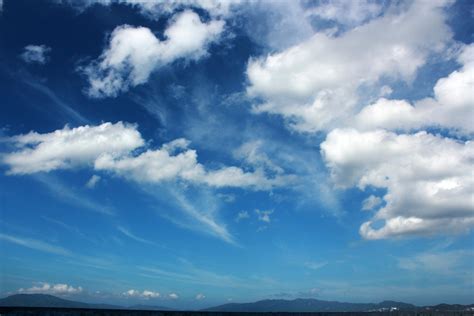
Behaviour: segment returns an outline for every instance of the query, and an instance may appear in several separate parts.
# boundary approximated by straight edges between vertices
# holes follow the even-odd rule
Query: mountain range
[[[441,304],[433,306],[425,306],[421,307],[406,303],[393,301],[384,301],[380,303],[352,303],[333,301],[327,301],[315,299],[300,299],[291,300],[279,299],[260,300],[256,302],[248,303],[230,303],[204,309],[202,311],[215,312],[357,312],[382,311],[474,311],[474,304],[469,305],[451,304]],[[69,300],[46,294],[16,294],[0,299],[0,307],[40,307],[63,308],[107,309],[149,310],[171,310],[162,306],[144,305],[125,306],[102,304],[92,304]]]
[[[135,305],[126,307],[124,306],[105,304],[94,304],[75,301],[60,298],[52,295],[44,294],[15,294],[2,299],[0,299],[0,307],[39,307],[62,308],[73,308],[96,309],[120,309],[143,310],[169,310],[169,308],[161,306],[143,305]]]

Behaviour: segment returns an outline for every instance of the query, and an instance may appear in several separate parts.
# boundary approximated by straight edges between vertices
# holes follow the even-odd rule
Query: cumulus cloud
[[[257,215],[259,221],[264,221],[262,222],[270,223],[271,221],[270,215],[275,211],[271,210],[262,210],[256,209],[255,212]]]
[[[250,82],[246,93],[263,101],[253,107],[255,113],[266,113],[282,115],[291,127],[299,131],[312,132],[331,129],[349,119],[354,113],[359,101],[358,88],[362,86],[376,86],[382,78],[409,81],[413,79],[417,70],[426,63],[428,56],[434,52],[441,52],[451,38],[451,32],[446,24],[442,1],[415,1],[405,10],[392,10],[382,16],[338,36],[325,33],[316,33],[308,40],[285,50],[262,58],[255,58],[250,60],[247,67],[247,75]]]
[[[98,126],[83,126],[72,129],[68,127],[49,133],[41,134],[36,132],[10,137],[9,140],[18,150],[4,155],[3,162],[9,166],[8,174],[30,174],[40,172],[48,172],[54,170],[88,166],[93,168],[97,171],[106,171],[140,183],[161,183],[167,181],[178,180],[215,187],[239,187],[260,190],[267,190],[287,183],[293,178],[285,175],[276,175],[268,178],[264,170],[257,168],[253,171],[247,171],[234,166],[208,170],[197,159],[197,151],[188,148],[190,142],[182,138],[164,144],[158,149],[148,149],[138,155],[134,154],[134,150],[142,147],[145,143],[135,125],[119,122],[114,124],[110,123],[104,123]],[[93,178],[89,181],[99,181]]]
[[[145,27],[136,27],[125,25],[117,27],[111,34],[109,45],[99,58],[87,66],[79,69],[88,77],[89,87],[87,92],[90,97],[101,97],[116,96],[132,87],[145,83],[153,71],[178,59],[197,60],[206,55],[208,45],[218,38],[224,27],[224,22],[215,20],[205,23],[201,22],[199,15],[191,11],[184,11],[173,18],[171,23],[164,32],[166,40],[162,41],[153,34],[151,30]]]
[[[133,289],[131,289],[123,293],[124,296],[129,297],[134,297],[146,299],[157,298],[161,297],[160,296],[160,294],[161,293],[148,290],[144,290],[141,292],[137,290]]]
[[[416,129],[428,127],[442,127],[452,129],[464,134],[470,134],[474,133],[474,125],[473,123],[474,113],[474,70],[474,44],[464,46],[457,59],[462,66],[460,69],[453,72],[447,77],[439,79],[434,87],[434,98],[427,98],[417,101],[413,105],[404,100],[390,100],[383,98],[368,106],[364,107],[360,113],[355,117],[355,126],[359,129],[368,129],[383,128],[393,130],[403,130],[408,131],[412,129]]]
[[[4,163],[10,166],[9,174],[30,174],[38,172],[46,172],[58,169],[66,169],[83,166],[90,165],[102,154],[108,153],[113,156],[117,155],[121,155],[134,149],[144,144],[140,134],[133,125],[119,122],[115,124],[109,123],[104,123],[98,126],[92,126],[86,125],[71,129],[67,126],[62,129],[49,133],[42,134],[35,132],[31,132],[27,134],[14,136],[8,139],[14,144],[18,150],[12,153],[6,154],[3,159]]]
[[[244,187],[256,189],[270,189],[273,187],[284,184],[286,180],[286,176],[278,176],[268,179],[260,168],[252,172],[247,172],[237,167],[225,167],[214,170],[208,170],[201,164],[197,160],[197,151],[188,148],[189,141],[182,139],[177,139],[169,143],[164,144],[160,149],[154,150],[148,150],[137,156],[118,157],[107,153],[100,156],[95,162],[95,170],[101,170],[108,171],[124,177],[138,182],[151,183],[157,183],[177,179],[200,184],[205,184],[214,187]]]
[[[200,293],[196,295],[195,298],[197,300],[202,300],[206,298],[206,296],[204,294]]]
[[[43,64],[48,63],[49,59],[48,53],[49,54],[51,50],[51,48],[45,45],[29,45],[25,46],[21,55],[20,56],[26,63],[35,64],[33,63],[39,64]]]
[[[326,139],[321,145],[321,152],[326,163],[331,172],[331,176],[336,185],[343,187],[359,186],[362,190],[369,186],[388,190],[383,198],[386,205],[376,212],[373,218],[361,225],[360,232],[363,237],[369,239],[378,239],[406,235],[426,235],[438,233],[459,233],[474,226],[474,206],[472,202],[472,189],[474,185],[473,163],[474,159],[474,144],[469,141],[459,141],[422,132],[414,134],[398,134],[383,130],[362,132],[352,129],[336,129],[329,133]]]
[[[39,293],[44,294],[64,295],[71,294],[80,294],[84,289],[80,286],[76,287],[66,284],[55,284],[43,283],[39,283],[38,287],[37,285],[30,288],[21,288],[17,291],[20,293],[35,294]]]
[[[169,298],[173,300],[175,300],[179,298],[179,295],[175,293],[171,293],[168,295],[168,299]]]

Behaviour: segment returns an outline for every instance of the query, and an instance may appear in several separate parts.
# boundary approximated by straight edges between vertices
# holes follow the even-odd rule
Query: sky
[[[260,1],[180,0],[175,2],[118,0],[2,0],[0,8],[0,296],[18,293],[46,293],[73,300],[127,305],[140,304],[165,306],[181,309],[197,309],[230,302],[248,302],[264,299],[312,298],[353,302],[397,300],[415,304],[474,303],[474,143],[474,87],[473,2],[468,0],[404,1]]]

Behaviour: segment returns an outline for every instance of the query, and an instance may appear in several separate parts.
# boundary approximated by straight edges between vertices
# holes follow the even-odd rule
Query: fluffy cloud
[[[175,300],[179,298],[179,295],[175,293],[171,293],[168,295],[168,299],[169,298],[173,300]]]
[[[451,33],[445,22],[442,1],[415,1],[406,9],[391,10],[384,15],[337,37],[326,33],[316,33],[311,39],[280,52],[263,58],[251,59],[248,64],[247,73],[250,84],[247,91],[250,96],[258,97],[264,102],[253,107],[255,113],[263,112],[282,115],[294,129],[307,132],[330,129],[349,119],[354,112],[359,100],[357,89],[363,86],[373,86],[379,83],[381,78],[396,80],[400,79],[408,81],[412,80],[417,70],[425,63],[428,56],[434,52],[440,52],[451,39]]]
[[[51,48],[45,45],[27,45],[26,47],[25,45],[23,52],[20,56],[26,63],[32,63],[43,64],[47,63],[49,59],[48,54],[51,50]]]
[[[270,215],[275,211],[271,210],[266,210],[268,211],[260,210],[256,209],[255,211],[258,217],[258,220],[261,221],[268,223],[272,222],[271,221]]]
[[[224,22],[214,20],[207,23],[202,22],[197,14],[191,11],[184,11],[175,17],[164,32],[166,40],[162,41],[155,36],[150,29],[143,27],[135,27],[124,25],[116,28],[111,34],[109,46],[96,61],[80,70],[88,77],[89,85],[87,93],[92,97],[99,97],[116,96],[121,92],[127,91],[131,87],[145,83],[152,72],[164,65],[171,63],[177,59],[196,60],[207,54],[207,46],[218,38],[224,27]]]
[[[178,180],[215,187],[240,187],[258,190],[267,190],[277,186],[286,184],[294,178],[280,174],[269,178],[263,169],[257,168],[253,171],[249,172],[234,166],[211,170],[207,170],[197,159],[197,151],[188,148],[190,142],[185,139],[177,139],[171,142],[163,144],[160,149],[149,149],[137,155],[132,154],[134,150],[146,144],[134,125],[119,122],[115,124],[105,123],[98,126],[83,126],[72,129],[68,127],[49,133],[41,134],[34,132],[9,138],[18,150],[4,155],[3,162],[9,166],[8,174],[26,174],[78,167],[91,166],[97,171],[106,171],[140,183],[157,183]]]
[[[77,294],[83,291],[82,287],[74,287],[70,285],[66,284],[55,284],[43,283],[39,283],[39,286],[34,286],[30,288],[21,288],[17,291],[20,293],[37,294],[35,293],[50,294],[60,295],[73,294]]]
[[[200,293],[196,295],[195,298],[197,300],[202,300],[206,298],[206,296],[204,294]]]
[[[144,144],[144,142],[135,126],[119,122],[115,124],[109,123],[105,123],[98,126],[82,126],[72,129],[67,126],[62,129],[49,133],[42,134],[35,132],[31,132],[27,134],[11,137],[10,141],[14,143],[18,150],[12,153],[6,154],[3,158],[3,162],[10,167],[9,174],[29,174],[39,172],[46,172],[58,169],[65,169],[82,166],[91,165],[101,154],[118,155],[122,155]]]
[[[141,292],[137,290],[133,289],[131,289],[123,293],[124,296],[131,297],[136,297],[146,299],[155,298],[159,298],[161,293],[148,290],[144,290]]]
[[[473,163],[474,159],[474,144],[468,140],[464,142],[429,134],[425,132],[398,135],[392,132],[381,130],[362,132],[352,129],[336,129],[328,134],[327,138],[321,145],[321,152],[330,170],[333,181],[341,187],[357,186],[362,189],[370,186],[388,190],[383,198],[386,204],[376,213],[372,219],[362,224],[360,232],[363,237],[369,239],[378,239],[404,235],[426,235],[438,233],[455,233],[464,231],[474,226],[474,207],[472,203],[472,189],[474,185]]]
[[[135,181],[149,183],[157,183],[177,179],[200,184],[204,184],[215,187],[245,187],[257,189],[269,189],[275,186],[282,185],[286,182],[286,176],[277,176],[273,178],[267,178],[262,170],[258,169],[253,172],[246,172],[239,168],[235,167],[225,167],[215,170],[208,170],[201,164],[197,160],[197,151],[188,148],[189,141],[182,139],[178,139],[163,145],[160,149],[154,150],[148,150],[137,156],[130,156],[117,158],[109,154],[103,154],[95,161],[95,169],[100,170],[109,171]]]
[[[365,107],[355,118],[355,126],[359,129],[366,129],[382,128],[394,130],[409,130],[433,126],[449,128],[465,134],[470,134],[474,132],[474,126],[473,122],[474,114],[474,73],[474,44],[463,47],[457,61],[463,66],[460,69],[453,72],[447,77],[439,79],[434,87],[434,98],[428,98],[415,102],[412,106],[408,101],[402,100],[388,100],[384,98],[380,99],[375,103]]]

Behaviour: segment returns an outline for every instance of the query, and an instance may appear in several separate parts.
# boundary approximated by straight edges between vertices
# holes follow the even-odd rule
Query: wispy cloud
[[[248,219],[250,217],[248,212],[246,211],[242,211],[238,213],[235,219],[236,222],[240,222],[241,220]]]
[[[189,195],[182,188],[168,184],[167,186],[160,186],[160,195],[156,194],[156,187],[147,187],[145,186],[139,187],[145,192],[156,199],[158,202],[163,204],[159,211],[159,215],[169,220],[175,224],[181,227],[199,232],[216,237],[232,245],[239,246],[224,224],[219,223],[215,216],[218,211],[218,202],[210,191],[202,188],[198,189],[196,194],[193,195],[193,202],[190,201],[191,197],[186,196]],[[165,211],[168,209],[179,211],[182,216],[176,216],[176,212]]]
[[[76,192],[69,187],[64,184],[59,180],[56,177],[43,175],[38,175],[34,178],[47,187],[55,196],[68,203],[82,208],[107,215],[113,215],[115,214],[113,210],[110,206],[105,206],[91,200],[83,195]]]
[[[192,284],[207,285],[219,287],[244,288],[256,288],[260,289],[265,288],[271,288],[277,285],[279,285],[278,282],[270,278],[258,276],[243,278],[228,274],[222,274],[197,267],[187,260],[182,259],[180,265],[176,265],[169,269],[164,269],[160,267],[150,267],[140,266],[137,268],[144,272],[142,275],[152,278],[168,280],[175,282],[187,284]]]
[[[40,240],[20,237],[0,233],[0,239],[5,241],[19,245],[28,248],[44,252],[49,253],[66,256],[70,256],[73,254],[68,250],[59,246],[50,244]]]
[[[87,188],[92,189],[94,188],[101,179],[101,177],[97,175],[94,175],[87,181],[86,186]]]
[[[473,262],[474,256],[474,252],[471,250],[448,250],[444,251],[430,251],[422,252],[414,256],[397,258],[398,262],[398,266],[400,269],[414,272],[427,272],[431,274],[451,275],[461,272],[470,270],[466,265],[467,262]]]
[[[151,245],[156,245],[156,243],[152,241],[139,237],[134,234],[127,229],[121,226],[118,226],[117,229],[119,231],[124,235],[138,242]]]
[[[70,118],[74,120],[75,122],[80,123],[90,123],[90,121],[66,102],[61,99],[55,92],[45,85],[40,82],[40,80],[36,80],[29,75],[27,76],[23,76],[22,79],[24,83],[38,92],[42,94],[51,100],[54,105]]]
[[[304,265],[307,268],[313,270],[318,270],[322,268],[328,264],[329,263],[325,261],[323,262],[315,262],[307,261],[309,262],[305,262]]]
[[[20,56],[23,61],[30,64],[45,64],[49,61],[49,57],[48,54],[50,53],[51,49],[51,48],[45,45],[28,45],[24,47],[23,52]]]

